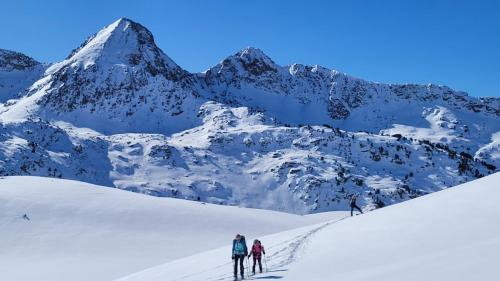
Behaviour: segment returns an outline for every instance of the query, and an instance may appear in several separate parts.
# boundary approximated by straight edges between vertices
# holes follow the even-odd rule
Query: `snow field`
[[[10,281],[36,280],[65,281],[108,281],[150,267],[197,253],[227,245],[236,233],[240,232],[250,238],[325,221],[338,216],[335,212],[331,213],[303,216],[263,210],[214,205],[176,199],[153,197],[74,181],[33,177],[9,177],[0,179],[0,248],[1,280]],[[22,218],[26,213],[30,220]]]

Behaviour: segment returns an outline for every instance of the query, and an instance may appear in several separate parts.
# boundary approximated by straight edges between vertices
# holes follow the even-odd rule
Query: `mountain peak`
[[[252,47],[247,47],[237,53],[236,55],[243,61],[247,64],[259,64],[262,66],[266,66],[273,69],[276,69],[277,67],[276,63],[267,55],[260,49]]]
[[[40,65],[40,63],[32,58],[21,53],[3,49],[0,49],[0,69],[7,70],[7,71],[14,70],[21,70],[34,67],[35,66]]]
[[[244,75],[249,74],[258,76],[270,72],[277,72],[279,66],[268,56],[261,50],[257,48],[247,47],[233,55],[225,59],[211,70],[218,72],[223,72],[228,69],[232,74],[240,73],[236,75]]]
[[[250,47],[247,47],[238,52],[237,54],[240,58],[244,58],[256,60],[270,60],[272,61],[270,57],[265,54],[261,49],[252,47],[248,46]]]
[[[149,69],[153,68],[157,68],[153,73],[159,73],[163,72],[164,68],[172,70],[180,71],[180,67],[157,47],[152,34],[146,27],[127,18],[121,18],[106,26],[98,32],[91,36],[68,56],[66,63],[75,64],[82,64],[85,68],[98,63],[112,65],[121,64],[133,66],[141,64],[145,64]]]
[[[119,25],[122,24],[128,24],[132,23],[137,24],[137,23],[130,19],[125,17],[120,17],[119,19],[112,23],[113,24]]]
[[[46,72],[45,79],[40,80],[36,87],[30,88],[28,95],[33,97],[30,102],[33,110],[27,114],[25,105],[20,105],[12,110],[10,114],[23,118],[36,111],[45,114],[67,112],[66,119],[82,126],[91,126],[85,120],[81,120],[71,111],[88,114],[89,118],[100,118],[93,112],[107,111],[106,119],[112,119],[121,125],[123,116],[142,115],[145,120],[152,116],[164,119],[163,113],[178,114],[182,113],[182,102],[191,83],[190,74],[177,65],[156,46],[152,33],[141,25],[126,18],[120,18],[90,37],[65,60],[51,66]]]

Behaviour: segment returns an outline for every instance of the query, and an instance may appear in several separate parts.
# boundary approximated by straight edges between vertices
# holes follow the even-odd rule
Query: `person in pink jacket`
[[[253,255],[253,266],[252,271],[254,275],[255,273],[256,262],[258,262],[260,271],[261,274],[262,272],[262,261],[261,263],[263,253],[265,256],[265,252],[264,247],[259,240],[255,239],[251,250],[249,256],[248,254],[248,258]]]

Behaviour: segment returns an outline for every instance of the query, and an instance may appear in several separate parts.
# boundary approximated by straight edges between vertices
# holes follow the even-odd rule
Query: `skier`
[[[233,240],[232,253],[232,258],[234,261],[234,277],[236,280],[237,276],[237,272],[238,262],[240,265],[240,274],[242,279],[244,279],[244,259],[248,254],[247,246],[246,243],[245,238],[243,235],[237,234],[235,239]]]
[[[351,216],[353,216],[353,210],[356,209],[363,214],[363,211],[357,206],[356,202],[357,196],[355,195],[354,194],[351,198],[350,202],[351,212]]]
[[[264,248],[259,240],[255,239],[251,250],[249,256],[248,254],[248,258],[253,255],[253,262],[252,273],[255,274],[256,261],[257,263],[258,261],[260,272],[261,274],[262,272],[262,264],[261,262],[262,258],[262,254],[266,255],[265,254],[265,252]]]

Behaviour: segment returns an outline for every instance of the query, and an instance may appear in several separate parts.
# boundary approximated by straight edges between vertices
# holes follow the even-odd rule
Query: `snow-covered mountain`
[[[430,193],[498,171],[500,164],[500,103],[498,98],[475,98],[444,86],[428,85],[394,85],[369,82],[318,66],[293,65],[281,67],[259,49],[246,48],[202,73],[189,73],[176,64],[156,46],[152,34],[138,23],[122,18],[93,35],[61,62],[52,64],[37,81],[28,87],[25,94],[0,107],[0,175],[38,175],[80,180],[153,195],[304,213],[347,209],[350,195],[357,192],[364,208],[373,209]]]
[[[295,126],[302,125],[329,125],[350,131],[364,131],[374,133],[402,134],[409,137],[424,138],[438,142],[467,144],[471,139],[481,142],[489,142],[492,134],[497,131],[499,127],[489,125],[496,123],[500,114],[498,99],[481,99],[469,97],[464,93],[455,91],[445,86],[429,85],[394,85],[369,82],[318,66],[291,65],[283,67],[276,64],[260,50],[252,48],[246,48],[205,72],[204,78],[215,99],[226,104],[244,106],[263,112],[281,123]],[[482,120],[474,126],[468,122]]]
[[[155,45],[153,35],[139,24],[126,19],[120,19],[90,37],[79,47],[71,52],[67,59],[48,68],[44,77],[32,86],[26,96],[5,113],[6,118],[21,120],[35,116],[50,120],[67,121],[78,127],[88,127],[104,133],[144,132],[153,133],[177,131],[191,127],[198,122],[180,115],[183,111],[192,112],[196,110],[195,100],[187,98],[193,94],[188,86],[192,84],[189,74],[178,66]]]

